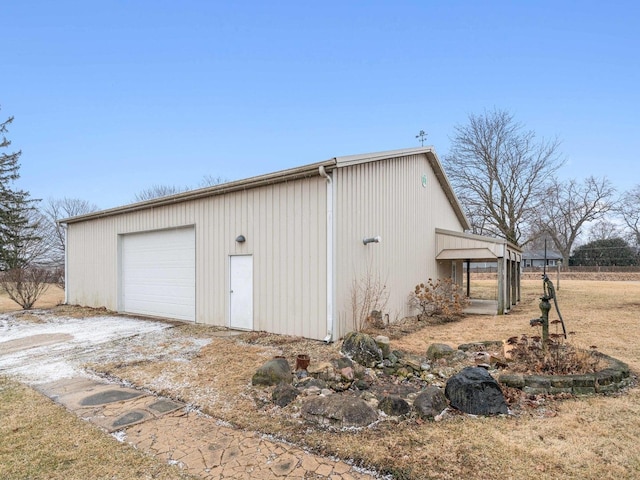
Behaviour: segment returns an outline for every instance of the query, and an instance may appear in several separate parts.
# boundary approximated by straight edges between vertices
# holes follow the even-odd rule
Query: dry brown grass
[[[167,465],[128,446],[69,413],[65,409],[27,387],[0,377],[0,476],[3,480],[34,479],[62,480],[111,479],[127,480],[148,479],[168,480],[197,478],[181,473],[178,468]]]
[[[149,365],[106,365],[102,370],[155,390],[158,384],[165,385],[162,392],[195,403],[210,414],[243,428],[272,434],[306,446],[318,452],[340,456],[393,474],[398,478],[576,478],[637,478],[640,474],[640,456],[636,447],[640,436],[640,393],[636,388],[617,396],[557,400],[545,398],[530,401],[530,407],[515,417],[475,418],[456,414],[442,422],[419,423],[415,421],[383,422],[372,428],[359,431],[332,432],[310,428],[298,419],[295,407],[277,408],[268,402],[269,389],[253,389],[249,381],[257,366],[276,354],[284,354],[293,366],[296,353],[309,353],[313,363],[337,355],[338,346],[254,332],[231,338],[216,338],[188,364],[165,363]],[[575,331],[575,340],[584,346],[597,345],[599,350],[626,362],[635,370],[640,369],[640,282],[587,282],[566,280],[558,293],[560,305],[568,330]],[[433,325],[414,332],[416,325],[397,331],[391,346],[423,355],[431,342],[453,345],[480,340],[503,339],[522,333],[531,333],[530,319],[539,316],[538,301],[543,286],[540,280],[524,280],[522,303],[506,316],[469,316],[460,321]]]
[[[637,446],[640,436],[640,392],[636,387],[620,395],[560,400],[541,398],[529,400],[529,406],[516,416],[500,417],[477,417],[453,415],[440,422],[388,421],[364,430],[335,432],[311,428],[299,419],[296,407],[292,405],[282,409],[268,402],[269,389],[254,389],[250,384],[252,374],[259,365],[276,354],[284,354],[292,366],[298,353],[308,353],[314,363],[338,355],[339,346],[295,338],[252,332],[229,338],[212,337],[212,342],[188,362],[166,360],[159,362],[112,363],[94,368],[197,405],[213,416],[230,422],[241,428],[273,434],[322,453],[336,455],[392,474],[397,478],[427,479],[487,478],[588,479],[630,479],[640,477],[640,455]],[[640,370],[640,282],[611,282],[563,280],[558,294],[560,307],[569,331],[575,331],[575,342],[584,346],[597,345],[600,351],[626,362],[636,371]],[[529,319],[539,316],[538,301],[542,291],[542,281],[524,280],[522,303],[505,316],[468,316],[458,322],[430,324],[417,331],[415,323],[395,328],[391,346],[423,355],[430,343],[437,342],[454,346],[472,341],[498,339],[535,331],[529,325]],[[185,324],[172,330],[187,337],[211,336],[216,329]]]

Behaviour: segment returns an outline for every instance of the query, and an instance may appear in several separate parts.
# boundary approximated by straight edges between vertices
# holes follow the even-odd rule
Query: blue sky
[[[560,173],[562,177],[608,176],[620,191],[640,183],[638,118],[640,107],[640,5],[632,1],[595,2],[587,1],[387,1],[351,2],[215,1],[1,1],[0,25],[3,41],[0,81],[0,118],[16,117],[8,135],[13,148],[22,150],[20,186],[37,198],[81,198],[107,208],[131,202],[136,192],[155,184],[196,186],[205,174],[238,179],[345,155],[419,146],[415,137],[421,129],[442,158],[448,151],[455,124],[465,124],[469,114],[497,108],[507,110],[542,138],[559,137],[567,163]]]

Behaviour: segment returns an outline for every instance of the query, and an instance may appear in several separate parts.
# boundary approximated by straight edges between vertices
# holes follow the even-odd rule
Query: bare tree
[[[631,239],[636,247],[640,247],[640,183],[630,190],[624,193],[621,197],[618,208],[618,212],[622,218],[629,232]]]
[[[65,197],[60,199],[49,198],[47,202],[42,208],[42,213],[47,228],[45,238],[48,242],[49,249],[48,256],[51,264],[58,266],[64,265],[65,240],[64,227],[57,223],[59,220],[90,213],[98,210],[98,207],[94,204],[82,199]]]
[[[183,188],[173,185],[164,185],[156,184],[143,190],[135,195],[134,201],[139,202],[172,195],[182,193],[193,189],[193,187],[187,186]],[[196,188],[203,188],[218,185],[230,181],[224,177],[205,174]]]
[[[456,126],[451,150],[444,160],[446,172],[465,208],[475,233],[497,235],[519,246],[525,238],[524,230],[533,220],[535,211],[542,204],[544,187],[553,174],[563,163],[558,152],[559,142],[555,140],[537,142],[534,131],[525,131],[509,112],[499,110],[479,115],[470,115],[468,124]]]
[[[581,182],[574,180],[563,182],[554,179],[546,191],[544,204],[538,213],[538,225],[540,230],[551,238],[555,247],[563,257],[563,263],[567,266],[571,251],[582,230],[586,223],[603,219],[607,213],[611,211],[614,206],[614,199],[615,189],[607,178],[597,178],[592,176]]]
[[[27,222],[18,233],[22,239],[18,248],[17,252],[22,261],[22,266],[37,267],[44,267],[50,265],[50,247],[52,238],[51,231],[48,227],[48,222],[44,215],[38,210],[34,208],[26,212],[25,215]]]
[[[181,193],[189,189],[187,188],[181,188],[176,186],[156,184],[139,192],[135,194],[134,201],[140,202]]]
[[[605,218],[602,218],[591,225],[589,229],[588,242],[592,242],[606,240],[610,240],[616,238],[621,238],[623,233],[621,227]]]
[[[209,174],[205,174],[207,175],[204,175],[199,185],[201,188],[218,185],[225,183],[229,181],[228,179],[220,176],[214,176]]]

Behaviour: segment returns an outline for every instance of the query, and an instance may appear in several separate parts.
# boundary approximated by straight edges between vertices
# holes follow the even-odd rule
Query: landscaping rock
[[[380,335],[375,337],[375,341],[378,346],[381,349],[382,353],[384,359],[388,358],[391,353],[390,348],[390,341],[389,337]]]
[[[384,397],[379,401],[378,408],[386,414],[390,416],[400,416],[409,413],[410,407],[408,403],[403,399],[397,396],[390,395]]]
[[[419,417],[426,419],[432,419],[440,414],[448,405],[445,395],[441,388],[433,386],[429,386],[419,393],[414,400],[413,407]]]
[[[370,384],[367,381],[358,379],[360,380],[356,380],[353,385],[359,390],[367,390],[370,388]]]
[[[327,388],[327,383],[323,380],[311,377],[307,377],[301,381],[296,385],[298,388],[302,388],[306,389],[307,388],[316,387],[320,389]]]
[[[321,391],[320,387],[314,386],[310,386],[304,388],[301,393],[307,396],[320,395]]]
[[[260,367],[252,377],[252,385],[262,385],[266,386],[277,385],[281,383],[292,383],[293,375],[286,359],[282,358],[275,358],[268,361]]]
[[[432,360],[437,360],[443,358],[449,357],[454,354],[455,350],[447,344],[434,343],[429,346],[427,350],[426,355],[427,359]]]
[[[503,342],[500,340],[489,340],[485,341],[482,341],[458,345],[458,350],[467,351],[477,352],[484,351],[501,351],[503,347]]]
[[[369,392],[364,392],[360,395],[359,399],[360,398],[363,400],[376,411],[377,411],[379,402],[377,398],[373,393]]]
[[[332,363],[328,362],[315,362],[317,363],[310,364],[307,369],[307,372],[309,375],[322,380],[329,380],[335,378],[335,369]]]
[[[339,371],[342,380],[350,382],[354,380],[354,372],[352,367],[345,367]]]
[[[341,370],[345,368],[353,368],[354,365],[353,362],[350,358],[346,357],[339,357],[331,360],[332,365],[333,365],[336,370]]]
[[[345,336],[341,350],[342,353],[346,355],[354,361],[366,367],[373,367],[383,360],[382,352],[372,337],[366,334],[358,332],[350,332]]]
[[[501,374],[499,377],[499,383],[500,383],[506,386],[520,389],[524,388],[525,384],[524,378],[522,374]]]
[[[488,372],[485,368],[475,367],[466,367],[459,373],[451,377],[446,384],[445,392],[445,396],[449,399],[451,406],[466,413],[479,415],[504,414],[508,413],[508,408],[501,390],[498,384]]]
[[[383,319],[383,315],[381,311],[375,310],[373,310],[367,319],[368,322],[372,327],[382,329],[385,327]]]
[[[306,420],[318,424],[340,428],[347,427],[364,427],[378,420],[377,412],[365,401],[359,398],[337,395],[312,397],[304,401],[301,411],[302,417]]]
[[[400,364],[417,372],[421,372],[423,363],[422,359],[414,355],[406,354],[399,362]]]
[[[283,383],[277,385],[272,394],[272,400],[277,406],[284,407],[293,402],[300,392],[296,388],[289,384]]]

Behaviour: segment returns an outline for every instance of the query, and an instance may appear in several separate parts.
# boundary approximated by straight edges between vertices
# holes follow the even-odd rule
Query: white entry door
[[[230,257],[230,317],[229,324],[230,328],[252,330],[253,328],[253,259],[251,255],[236,255]]]

